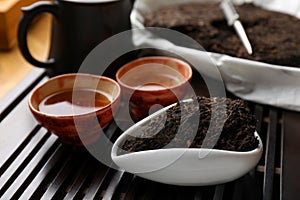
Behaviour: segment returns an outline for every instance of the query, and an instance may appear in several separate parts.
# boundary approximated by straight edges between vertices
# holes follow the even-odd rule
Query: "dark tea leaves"
[[[153,119],[150,124],[139,133],[139,137],[128,136],[121,149],[130,152],[134,152],[165,148],[194,148],[209,147],[216,149],[245,152],[257,148],[259,142],[258,141],[254,134],[256,125],[256,120],[254,116],[243,100],[239,99],[235,100],[227,98],[216,98],[196,97],[193,101],[187,102],[181,102],[167,110],[165,118],[164,120],[162,115]]]

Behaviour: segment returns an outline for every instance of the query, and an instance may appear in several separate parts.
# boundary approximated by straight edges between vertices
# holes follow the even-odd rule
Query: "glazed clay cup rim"
[[[29,98],[28,103],[29,106],[32,111],[41,115],[49,117],[61,118],[65,118],[82,117],[87,116],[91,114],[101,112],[105,110],[111,106],[116,102],[117,102],[121,95],[121,89],[119,84],[114,80],[108,77],[82,73],[67,73],[69,74],[64,74],[60,75],[50,78],[46,81],[40,85],[33,89],[32,93],[31,93]],[[37,107],[33,105],[33,99],[37,92],[38,92],[44,87],[51,82],[59,79],[63,79],[70,78],[74,77],[74,83],[78,76],[87,78],[92,79],[98,79],[98,83],[101,80],[109,82],[117,88],[117,94],[113,96],[112,101],[106,105],[100,108],[94,110],[90,112],[80,114],[64,115],[59,115],[51,114],[44,112],[40,111]],[[102,91],[96,88],[91,88],[96,90],[97,91]],[[63,90],[57,90],[54,92],[58,92]],[[52,94],[49,94],[45,97],[41,99],[43,99],[50,95]],[[38,105],[41,101],[37,104],[38,107]]]
[[[178,88],[190,81],[192,76],[192,69],[190,65],[186,62],[177,58],[173,57],[163,56],[147,56],[149,57],[144,57],[136,59],[124,65],[117,71],[116,75],[116,79],[117,81],[122,87],[127,88],[131,90],[138,91],[146,92],[161,91],[174,90],[172,89]],[[122,77],[128,72],[124,71],[128,68],[130,68],[129,71],[134,68],[145,64],[149,64],[154,63],[164,65],[166,65],[155,61],[157,61],[157,60],[164,61],[173,61],[178,64],[182,66],[184,66],[185,71],[188,75],[186,76],[180,72],[181,71],[175,70],[180,74],[181,74],[184,79],[184,80],[177,84],[175,84],[171,86],[166,86],[163,88],[151,90],[144,89],[140,87],[136,86],[131,86],[127,84],[122,81]],[[144,64],[143,61],[148,61]]]

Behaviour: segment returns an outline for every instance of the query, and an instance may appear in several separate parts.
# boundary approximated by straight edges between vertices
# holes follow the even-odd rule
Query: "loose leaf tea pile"
[[[236,151],[249,151],[257,148],[259,142],[254,134],[255,130],[256,120],[254,116],[246,105],[244,101],[239,99],[235,100],[227,98],[214,98],[198,97],[189,102],[181,102],[167,110],[165,114],[152,119],[150,123],[137,132],[138,137],[128,136],[120,149],[130,152],[134,152],[165,148],[209,148]]]
[[[241,58],[279,65],[300,67],[300,59],[299,55],[300,49],[300,42],[299,38],[300,22],[299,18],[288,14],[264,9],[254,4],[246,3],[235,6],[246,31],[248,37],[253,48],[253,54],[249,55],[242,44],[233,27],[228,25],[224,15],[219,6],[219,2],[213,1],[205,1],[206,3],[189,2],[185,3],[175,4],[170,3],[169,5],[163,6],[152,12],[144,14],[144,23],[146,27],[161,27],[175,30],[187,35],[197,41],[206,51],[219,53]]]

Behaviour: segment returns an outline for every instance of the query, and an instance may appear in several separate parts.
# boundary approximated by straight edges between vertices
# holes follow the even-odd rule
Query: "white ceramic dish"
[[[247,152],[237,152],[211,149],[179,148],[153,150],[143,151],[119,155],[118,151],[127,137],[130,135],[135,135],[155,117],[164,113],[169,108],[176,104],[173,104],[161,110],[160,110],[132,126],[120,136],[114,144],[111,153],[112,159],[118,166],[126,171],[137,175],[144,178],[163,183],[169,184],[191,186],[195,186],[219,184],[231,181],[244,175],[256,166],[262,154],[263,148],[262,142],[257,132],[253,133],[258,137],[259,143],[258,148]]]

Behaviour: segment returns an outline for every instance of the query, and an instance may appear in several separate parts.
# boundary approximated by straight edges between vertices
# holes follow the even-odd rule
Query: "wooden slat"
[[[23,157],[20,156],[20,153],[23,152],[24,154],[24,148],[29,148],[34,148],[33,144],[28,147],[25,146],[28,146],[28,143],[33,143],[32,138],[34,138],[39,130],[40,130],[41,126],[37,125],[38,126],[34,127],[30,134],[27,137],[18,147],[11,155],[2,165],[0,168],[0,176],[10,167],[13,162],[17,162],[16,159],[21,158],[19,159],[23,160]],[[42,137],[42,134],[39,134],[38,137]],[[0,187],[1,189],[1,185]]]
[[[112,198],[115,193],[120,182],[125,172],[123,170],[121,171],[116,171],[113,175],[109,181],[110,182],[107,188],[103,197],[103,200],[107,200],[112,199]]]
[[[239,200],[243,199],[243,190],[242,192],[243,188],[242,186],[243,184],[243,180],[241,179],[239,179],[234,182],[234,187],[232,193],[232,200]]]
[[[273,198],[273,189],[275,169],[275,151],[277,127],[277,111],[273,109],[270,109],[269,115],[270,121],[268,128],[267,135],[266,147],[265,168],[266,169],[264,177],[264,184],[263,199],[266,200],[272,200]]]
[[[0,124],[0,135],[1,133],[0,142],[1,149],[0,160],[0,166],[2,166],[7,159],[15,152],[22,143],[30,134],[34,127],[36,127],[37,123],[36,121],[31,114],[27,105],[27,98],[24,99],[24,100],[20,102],[10,114],[4,119],[2,121]]]
[[[129,173],[127,173],[125,172],[122,176],[122,177],[114,194],[113,195],[113,199],[124,199],[125,196],[131,184],[134,177],[134,175]]]
[[[264,150],[263,149],[263,154],[258,164],[259,165],[264,165],[265,159],[264,161],[265,153],[265,143],[266,133],[262,132],[266,129],[265,128],[264,126],[267,124],[263,121],[264,115],[264,109],[262,105],[255,105],[254,109],[254,113],[257,120],[256,129],[256,130],[260,137],[262,141]]]
[[[141,178],[134,176],[134,177],[130,183],[128,183],[128,187],[126,191],[125,192],[124,200],[127,200],[134,199],[139,185],[141,181]]]
[[[13,110],[16,105],[18,105],[21,100],[30,93],[30,92],[41,80],[45,78],[46,74],[44,69],[38,69],[36,68],[31,71],[23,80],[0,101],[0,122],[6,117],[11,110]]]
[[[265,166],[259,165],[256,167],[256,169],[259,173],[260,172],[264,173],[265,171]],[[281,173],[281,168],[276,167],[275,169],[275,173],[276,175],[280,175]]]
[[[41,168],[34,178],[27,187],[20,197],[20,199],[40,199],[41,193],[40,191],[44,189],[49,182],[53,180],[51,171],[56,171],[55,169],[57,165],[57,164],[61,164],[61,162],[66,159],[64,158],[70,153],[68,148],[66,148],[58,143],[54,148],[50,155],[48,159],[43,163]]]
[[[55,150],[59,144],[58,139],[57,141],[56,137],[50,137],[43,147],[41,148],[41,152],[44,151],[46,151],[43,157],[38,161],[36,161],[37,165],[31,170],[29,175],[26,178],[26,179],[18,189],[17,189],[12,197],[12,199],[22,199],[20,197],[32,182],[40,171],[42,167],[52,154]],[[53,142],[53,144],[49,149],[47,148],[48,144]],[[48,143],[48,140],[49,141],[51,142]],[[46,149],[43,149],[44,148]]]
[[[222,200],[223,199],[224,189],[224,184],[220,185],[217,185],[215,191],[214,195],[213,200]]]
[[[109,171],[109,168],[105,166],[101,165],[99,165],[97,169],[96,168],[94,173],[93,171],[93,175],[92,180],[90,185],[86,190],[85,194],[84,199],[94,199],[96,197],[97,193],[100,189],[104,180],[107,175]]]
[[[214,186],[206,186],[208,187],[204,187],[203,198],[203,199],[208,200],[213,200],[215,192],[215,188],[217,187]]]
[[[2,197],[4,199],[12,199],[12,196],[14,196],[17,189],[21,188],[22,184],[31,176],[29,175],[34,176],[31,174],[33,169],[35,169],[40,161],[44,157],[47,152],[48,149],[53,145],[56,140],[56,137],[50,137],[49,139],[44,137],[44,138],[39,142],[44,144],[41,149],[37,152],[27,165],[26,165],[22,171],[19,176],[15,177],[14,181],[13,182],[8,189],[8,191],[7,189]],[[35,147],[38,147],[42,144],[40,144]],[[47,139],[48,140],[43,140],[43,139]]]
[[[0,142],[1,149],[0,160],[0,167],[7,161],[12,154],[23,148],[27,141],[25,140],[30,140],[32,131],[38,124],[30,111],[28,106],[28,102],[29,94],[27,94],[8,114],[0,123],[0,135],[1,133]]]
[[[261,134],[262,129],[263,115],[263,107],[260,105],[256,105],[255,108],[254,113],[256,117],[257,121],[256,129],[259,135],[260,134]]]
[[[194,198],[194,200],[203,200],[203,195],[204,191],[203,193],[203,188],[200,187],[199,186],[196,190]]]
[[[300,138],[300,127],[299,129],[300,121],[300,117],[299,113],[293,112],[287,112],[287,111],[283,113],[283,132],[282,149],[282,155],[281,166],[282,170],[281,177],[281,195],[280,199],[286,200],[299,199],[300,197],[300,186],[299,182],[300,178],[300,173],[299,169],[300,161],[300,144],[299,146]]]
[[[194,199],[195,193],[194,189],[193,187],[179,186],[172,186],[172,190],[171,191],[174,195],[175,198],[173,199],[179,199],[177,200],[186,199]],[[146,183],[144,187],[147,186],[148,184],[146,185]]]
[[[66,191],[69,185],[76,179],[76,175],[82,175],[77,172],[79,172],[83,170],[79,170],[84,167],[86,162],[86,156],[85,152],[81,151],[72,151],[72,153],[71,157],[66,164],[51,183],[47,190],[44,194],[43,198],[47,199],[51,198],[52,199],[61,199],[66,195]]]
[[[40,141],[46,141],[49,136],[49,134],[47,135],[45,130],[40,130],[32,139],[27,145],[21,152],[18,152],[18,155],[12,156],[13,160],[11,164],[10,162],[9,165],[3,174],[1,172],[0,183],[0,189],[1,187],[0,194],[4,192],[5,188],[5,184],[7,188],[8,186],[7,182],[8,183],[13,181],[15,177],[16,177],[20,174],[23,169],[30,161],[34,155],[38,150],[37,146]]]
[[[61,165],[59,172],[57,172],[55,177],[50,183],[48,186],[46,191],[44,192],[42,197],[40,198],[45,200],[50,199],[54,199],[54,196],[59,188],[63,183],[67,177],[68,174],[70,173],[72,165],[71,159],[77,155],[70,154],[65,161],[65,162],[60,163]]]
[[[144,191],[141,197],[141,199],[146,200],[155,200],[155,198],[158,192],[161,185],[161,184],[158,183],[153,181],[148,181],[148,182],[145,188],[145,193]]]
[[[69,185],[69,188],[66,189],[67,194],[66,195],[64,198],[66,200],[74,199],[77,196],[75,195],[80,195],[79,193],[81,186],[82,188],[85,181],[88,176],[88,174],[87,172],[91,171],[92,168],[89,157],[86,159],[84,159],[82,165],[80,165],[78,170],[76,174],[74,175],[75,177],[75,179],[72,184]]]

